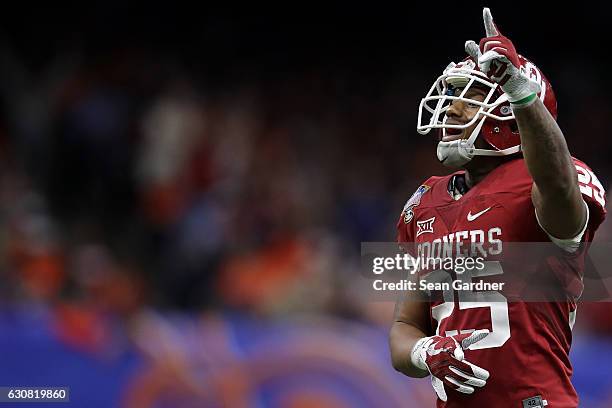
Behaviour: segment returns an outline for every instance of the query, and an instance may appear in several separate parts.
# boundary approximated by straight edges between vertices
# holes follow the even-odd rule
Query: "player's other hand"
[[[464,359],[464,350],[469,350],[472,345],[481,340],[489,334],[489,330],[477,330],[471,333],[446,337],[436,336],[422,338],[415,345],[411,354],[411,360],[414,365],[424,370],[428,370],[431,375],[432,385],[438,397],[443,401],[448,401],[445,387],[466,394],[471,394],[478,388],[484,387],[489,376],[488,371],[471,363]]]
[[[506,37],[502,35],[494,22],[489,8],[483,8],[483,18],[486,36],[480,40],[479,46],[472,40],[465,42],[465,50],[477,63],[480,70],[488,76],[490,80],[500,85],[509,98],[510,102],[519,102],[540,92],[539,85],[534,81],[530,81],[521,71],[521,65],[519,56],[512,42]]]

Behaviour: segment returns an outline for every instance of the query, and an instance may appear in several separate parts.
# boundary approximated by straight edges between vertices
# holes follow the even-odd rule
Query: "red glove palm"
[[[517,69],[520,69],[520,63],[518,55],[512,42],[506,37],[500,34],[494,36],[482,38],[479,45],[481,55],[479,59],[479,63],[483,64],[483,68],[487,69],[485,73],[488,77],[502,86],[510,79],[511,75],[508,68],[510,64]],[[495,25],[492,25],[496,33],[498,33]]]
[[[480,70],[488,76],[490,80],[499,84],[507,95],[510,102],[522,102],[526,99],[533,100],[533,95],[540,92],[540,87],[538,83],[531,80],[520,71],[521,65],[519,56],[512,42],[506,37],[501,34],[493,21],[489,8],[484,8],[483,15],[486,37],[481,39],[479,45],[470,40],[465,43],[465,50],[477,63]]]
[[[432,385],[438,396],[443,401],[447,401],[447,396],[444,386],[462,393],[471,394],[475,391],[475,387],[483,387],[489,377],[488,371],[465,360],[463,350],[469,349],[472,345],[481,340],[489,334],[489,330],[478,330],[471,333],[447,337],[435,336],[422,338],[415,345],[411,354],[411,359],[414,365],[424,370],[428,370],[432,377]]]

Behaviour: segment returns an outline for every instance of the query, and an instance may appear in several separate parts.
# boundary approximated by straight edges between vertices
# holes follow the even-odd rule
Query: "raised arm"
[[[537,213],[539,222],[547,233],[559,239],[567,239],[575,237],[583,228],[586,222],[586,208],[578,186],[576,169],[570,154],[564,137],[556,122],[538,98],[532,103],[526,106],[517,106],[513,107],[520,133],[523,152],[528,169],[534,181],[532,192],[532,200]]]
[[[538,97],[541,90],[539,83],[528,78],[529,73],[521,73],[518,55],[512,42],[500,33],[494,22],[489,9],[485,7],[483,14],[486,37],[481,40],[479,46],[472,41],[466,42],[466,50],[478,63],[480,69],[493,81],[497,82],[508,96],[519,130],[522,149],[526,164],[533,179],[532,199],[540,224],[549,235],[561,239],[573,238],[580,233],[586,223],[587,209],[582,199],[577,180],[577,174],[563,134],[555,120]]]

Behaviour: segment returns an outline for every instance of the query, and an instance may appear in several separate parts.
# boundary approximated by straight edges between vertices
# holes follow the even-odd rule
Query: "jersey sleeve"
[[[404,223],[405,216],[403,211],[400,215],[396,225],[397,231],[397,235],[396,239],[398,243],[412,242],[412,232],[410,228]]]
[[[414,233],[412,227],[411,218],[414,216],[408,211],[412,211],[414,209],[409,208],[410,198],[404,206],[402,211],[399,216],[396,226],[397,234],[396,238],[398,243],[405,250],[409,249],[405,244],[413,242],[414,238]]]
[[[534,209],[535,214],[537,222],[540,227],[548,236],[553,243],[564,250],[570,253],[574,253],[579,248],[589,224],[590,214],[590,209],[583,198],[583,203],[585,207],[586,214],[585,221],[584,225],[580,231],[575,237],[564,239],[557,238],[547,232],[545,228],[540,221],[536,209]]]
[[[603,222],[606,216],[605,202],[605,191],[601,183],[593,171],[584,163],[578,159],[574,159],[574,162],[578,176],[578,184],[584,200],[588,207],[589,212],[589,216],[584,235],[583,241],[590,241],[594,238],[594,233]]]
[[[424,195],[431,189],[433,185],[439,178],[434,176],[428,179],[417,188],[417,189],[407,201],[404,206],[400,215],[396,226],[397,228],[397,243],[410,243],[414,242],[414,224],[412,221],[414,217],[416,209],[420,205]]]
[[[606,215],[605,204],[605,191],[602,185],[592,170],[584,163],[579,160],[574,158],[574,162],[578,176],[578,183],[586,209],[586,219],[585,224],[581,230],[575,237],[566,239],[560,239],[553,236],[548,233],[541,224],[536,210],[536,218],[538,223],[542,229],[557,246],[571,253],[575,252],[579,247],[581,242],[588,242],[592,241],[596,230],[604,220]]]

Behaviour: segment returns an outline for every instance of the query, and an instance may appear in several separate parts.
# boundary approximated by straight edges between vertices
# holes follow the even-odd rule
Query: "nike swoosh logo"
[[[472,221],[476,219],[486,212],[492,208],[493,207],[489,207],[479,212],[472,215],[470,210],[467,215],[467,219],[468,221]]]

